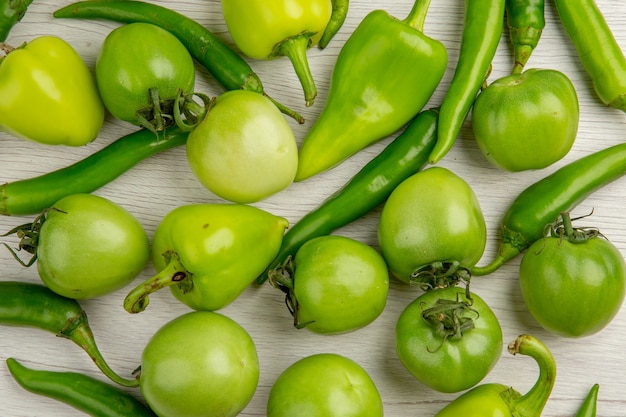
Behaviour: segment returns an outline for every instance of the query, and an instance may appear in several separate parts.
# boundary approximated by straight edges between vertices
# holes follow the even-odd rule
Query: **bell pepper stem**
[[[596,417],[597,409],[597,400],[599,388],[599,384],[594,384],[588,393],[586,397],[578,411],[575,417]]]
[[[311,106],[314,102],[314,100],[317,95],[317,89],[310,70],[306,53],[309,48],[311,33],[304,33],[287,39],[278,45],[277,49],[278,55],[283,55],[289,58],[295,70],[297,76],[302,86],[304,93],[306,106]]]
[[[539,369],[539,375],[535,384],[525,395],[511,400],[510,407],[512,415],[519,417],[532,417],[540,415],[551,394],[556,378],[556,364],[553,355],[544,343],[530,335],[520,335],[516,340],[510,343],[507,350],[513,355],[520,354],[532,357],[537,362]]]
[[[140,284],[128,293],[124,301],[124,309],[130,313],[134,314],[144,311],[149,303],[149,295],[159,290],[181,282],[186,279],[191,279],[191,275],[184,267],[176,253],[169,253],[164,255],[168,261],[166,267],[152,277]]]
[[[409,14],[403,21],[405,23],[419,31],[423,32],[426,17],[431,1],[432,0],[416,0]]]

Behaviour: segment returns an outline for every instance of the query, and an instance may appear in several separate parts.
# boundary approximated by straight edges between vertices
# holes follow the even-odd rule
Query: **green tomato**
[[[141,393],[152,410],[160,417],[232,417],[238,415],[250,401],[256,391],[259,375],[259,364],[256,348],[252,339],[246,330],[233,320],[217,313],[196,311],[179,316],[166,324],[155,333],[144,349],[141,362],[140,383]]]
[[[510,171],[518,171],[544,168],[563,158],[570,150],[575,140],[578,128],[579,116],[579,105],[575,88],[567,76],[559,71],[543,69],[529,69],[520,74],[509,75],[495,81],[482,91],[474,102],[472,113],[472,126],[476,141],[486,158],[497,167]]]
[[[234,90],[220,95],[203,121],[190,133],[186,147],[188,161],[194,174],[205,187],[218,196],[230,201],[240,203],[250,203],[262,200],[287,188],[293,181],[296,173],[298,161],[298,151],[296,141],[291,128],[279,110],[268,98],[253,92],[242,90]]]
[[[363,243],[346,237],[331,235],[318,237],[307,242],[298,250],[294,262],[295,272],[293,290],[296,306],[294,313],[297,325],[318,333],[344,333],[361,328],[375,320],[382,312],[386,304],[389,285],[389,276],[385,261],[375,249]]]
[[[424,293],[406,307],[398,319],[396,327],[396,349],[398,357],[407,370],[420,382],[437,391],[448,393],[458,392],[472,387],[482,380],[496,364],[502,353],[502,330],[497,318],[489,306],[477,294],[472,294],[469,301],[465,290],[457,287],[441,288]]]
[[[303,358],[288,367],[275,381],[270,392],[267,407],[267,417],[291,417],[296,416],[319,417],[383,417],[383,405],[378,389],[369,375],[360,365],[348,358],[337,354],[322,353]]]
[[[143,125],[140,115],[150,121],[154,117],[155,107],[150,92],[151,88],[158,93],[158,100],[162,109],[170,108],[179,91],[186,95],[192,93],[195,81],[195,69],[192,57],[182,43],[171,33],[155,25],[141,22],[137,22],[121,26],[111,31],[104,41],[96,62],[96,81],[105,106],[112,115],[119,119],[137,125]]]
[[[105,112],[93,76],[80,56],[67,42],[55,36],[41,36],[12,51],[0,61],[0,129],[17,137],[24,138],[49,145],[57,145],[82,146],[94,140],[98,135],[103,124]]]
[[[626,288],[626,265],[620,251],[610,242],[598,236],[580,242],[567,240],[557,236],[548,236],[535,242],[524,254],[520,266],[520,280],[521,292],[525,303],[531,314],[543,328],[554,334],[566,337],[581,337],[590,335],[598,332],[608,325],[620,309],[624,299]]]
[[[384,257],[393,275],[403,282],[422,282],[422,278],[445,275],[457,268],[469,268],[475,265],[482,256],[486,243],[486,224],[478,201],[472,189],[464,180],[446,168],[440,167],[432,167],[415,174],[403,181],[390,195],[382,210],[378,227],[378,241]],[[440,282],[435,282],[433,286],[441,286]]]
[[[218,310],[231,303],[246,289],[271,261],[279,250],[284,232],[288,224],[286,219],[252,206],[232,204],[196,204],[177,207],[166,215],[155,230],[152,247],[154,267],[160,272],[154,277],[138,287],[140,297],[146,296],[140,288],[148,288],[150,292],[159,288],[159,283],[163,280],[177,299],[194,310]]]
[[[86,299],[100,296],[124,287],[140,273],[147,263],[150,254],[149,243],[145,230],[133,215],[120,206],[105,198],[90,194],[74,194],[61,199],[47,212],[40,231],[37,252],[37,265],[39,274],[44,284],[57,293],[69,298]]]

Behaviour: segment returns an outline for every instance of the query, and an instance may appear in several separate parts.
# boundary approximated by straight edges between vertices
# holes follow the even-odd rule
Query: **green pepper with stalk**
[[[396,132],[420,112],[432,95],[445,73],[448,60],[447,50],[441,42],[425,35],[423,29],[430,0],[417,0],[408,16],[402,20],[393,17],[383,10],[374,10],[365,17],[346,42],[339,53],[331,78],[329,93],[322,112],[306,136],[301,147],[296,181],[302,181],[329,169],[366,147]]]
[[[309,48],[317,44],[321,38],[330,20],[333,9],[332,0],[288,0],[267,2],[262,0],[222,0],[222,12],[231,37],[239,49],[247,56],[254,59],[271,59],[281,56],[287,56],[292,63],[303,89],[307,106],[312,105],[317,94],[317,90],[309,66],[306,53]]]

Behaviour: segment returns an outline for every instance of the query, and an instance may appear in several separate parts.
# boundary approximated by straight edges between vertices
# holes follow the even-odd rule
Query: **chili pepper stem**
[[[528,335],[519,335],[514,341],[509,344],[508,349],[509,353],[526,355],[531,357],[537,362],[540,372],[537,380],[533,387],[523,396],[511,399],[510,403],[511,415],[519,417],[532,417],[540,415],[548,400],[555,382],[556,376],[556,366],[554,358],[547,346],[537,339]]]
[[[144,311],[149,304],[149,300],[148,296],[152,293],[175,284],[179,284],[186,279],[191,279],[190,273],[185,269],[176,253],[164,254],[168,259],[168,262],[165,268],[152,277],[140,284],[128,293],[124,301],[124,309],[130,313],[134,314]]]
[[[346,19],[349,7],[349,0],[332,0],[332,12],[330,20],[325,29],[323,34],[318,43],[318,47],[322,49],[326,48],[332,39],[341,28]]]
[[[287,107],[282,104],[274,99],[270,96],[265,93],[262,94],[269,99],[279,110],[280,111],[287,116],[292,118],[298,122],[298,124],[303,124],[305,123],[305,119],[302,115]]]
[[[110,367],[104,358],[96,345],[93,333],[90,327],[86,323],[86,315],[83,315],[77,320],[81,322],[68,333],[61,332],[58,336],[65,337],[71,340],[85,351],[90,357],[99,369],[112,381],[124,387],[135,387],[139,386],[139,381],[137,378],[127,379],[120,376],[114,371]]]
[[[586,397],[578,411],[575,417],[596,417],[597,407],[597,400],[599,388],[599,384],[594,384],[588,393]]]
[[[499,250],[498,254],[488,265],[482,266],[476,266],[469,268],[470,276],[484,276],[490,274],[494,272],[504,264],[518,255],[522,252],[518,247],[510,243],[504,242],[501,246]]]
[[[419,31],[423,31],[426,17],[431,1],[432,0],[416,0],[409,14],[403,21],[403,22]]]
[[[305,32],[293,37],[287,39],[278,45],[276,51],[277,55],[283,55],[288,57],[294,68],[297,76],[304,90],[305,102],[306,106],[313,105],[317,93],[317,89],[311,73],[306,54],[310,43],[310,38],[313,34]]]

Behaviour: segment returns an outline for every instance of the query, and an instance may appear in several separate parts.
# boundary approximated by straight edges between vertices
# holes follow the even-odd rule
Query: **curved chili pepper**
[[[490,66],[495,54],[503,28],[505,0],[475,0],[466,2],[465,20],[460,49],[459,59],[450,85],[441,105],[440,110],[437,144],[429,157],[429,163],[434,164],[441,160],[452,147],[469,112],[475,98],[489,71]]]
[[[622,143],[588,155],[562,167],[550,175],[533,184],[520,193],[508,209],[501,223],[502,240],[496,257],[489,265],[470,268],[470,273],[475,276],[488,275],[528,248],[534,242],[542,237],[545,226],[551,223],[563,212],[568,212],[596,190],[626,174],[626,144]]]
[[[79,193],[89,193],[112,181],[143,160],[151,156],[186,143],[188,132],[184,132],[175,127],[170,127],[158,135],[148,130],[143,129],[125,136],[115,141],[86,158],[66,167],[32,178],[6,183],[0,185],[0,215],[23,215],[38,214],[50,207],[64,196]]]
[[[6,359],[8,369],[18,384],[26,390],[30,392],[57,400],[73,407],[91,416],[98,417],[157,417],[152,411],[129,393],[109,384],[83,374],[72,372],[61,372],[37,370],[26,367],[13,358]]]
[[[0,42],[4,42],[7,38],[12,28],[22,19],[26,12],[28,7],[33,0],[6,0],[1,2],[0,7]]]
[[[122,386],[135,387],[139,385],[138,379],[127,379],[120,376],[111,369],[100,352],[97,346],[85,312],[76,300],[63,297],[55,293],[43,285],[9,281],[0,282],[0,325],[33,327],[53,333],[60,337],[66,338],[74,342],[89,355],[96,365],[109,379]]]
[[[322,49],[326,48],[332,39],[341,28],[347,16],[349,7],[349,0],[332,0],[332,13],[330,19],[322,36],[318,43],[318,47]]]
[[[514,66],[511,74],[518,74],[522,72],[533,51],[537,46],[545,26],[544,5],[544,0],[506,0],[505,7],[507,18],[507,22],[509,29],[509,36],[513,46]]]
[[[267,280],[269,271],[283,266],[288,259],[293,256],[302,245],[312,238],[329,234],[335,230],[350,223],[363,216],[384,202],[389,195],[400,182],[422,168],[426,164],[428,155],[434,145],[436,136],[437,114],[436,110],[427,110],[420,113],[399,136],[392,141],[381,153],[367,164],[346,184],[317,208],[307,214],[284,234],[280,250],[272,262],[257,279],[257,284],[261,284]]]
[[[54,12],[53,17],[58,18],[105,19],[122,23],[142,22],[157,25],[170,32],[182,42],[195,60],[205,67],[226,90],[244,89],[266,95],[260,79],[245,60],[232,49],[201,24],[188,17],[168,8],[147,2],[128,0],[95,0],[77,2],[64,7]],[[268,96],[283,113],[293,118],[302,124],[304,120],[302,116]]]
[[[596,417],[597,405],[597,400],[599,388],[599,384],[594,384],[588,393],[586,397],[578,411],[575,417]]]
[[[562,24],[573,44],[584,68],[590,77],[597,95],[604,104],[626,112],[626,58],[601,12],[593,0],[554,0]]]

